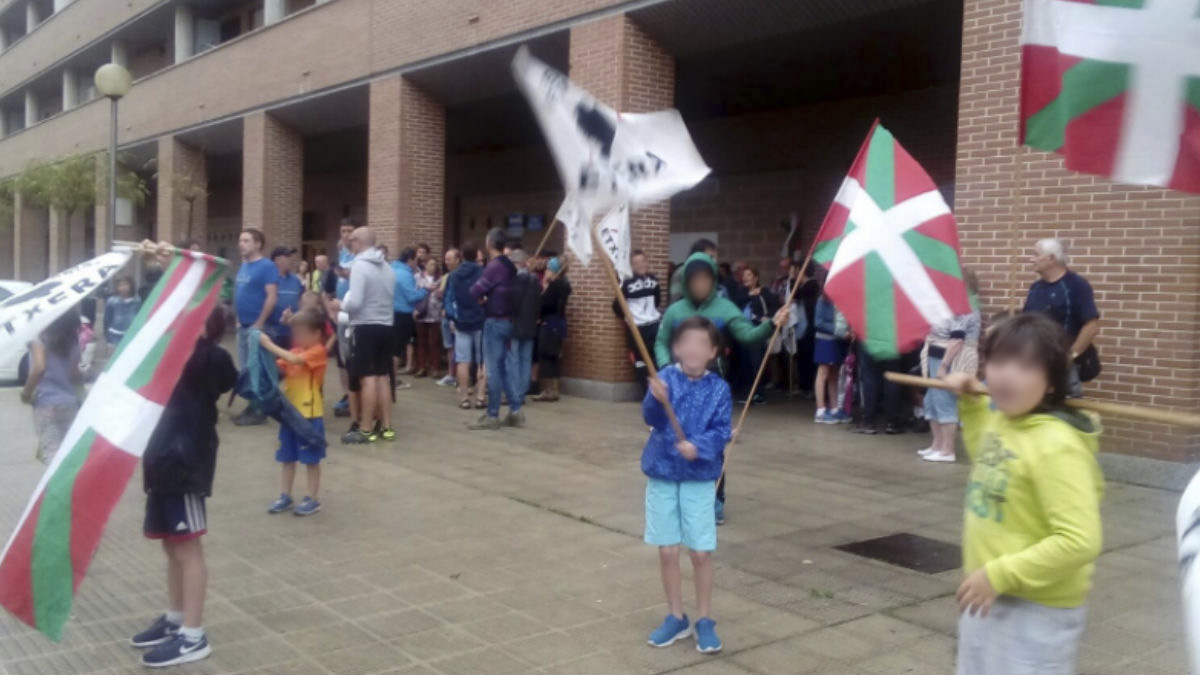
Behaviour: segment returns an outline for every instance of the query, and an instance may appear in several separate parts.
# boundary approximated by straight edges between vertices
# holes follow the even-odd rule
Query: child
[[[323,418],[324,405],[322,388],[328,358],[323,333],[325,320],[315,309],[302,309],[291,318],[294,346],[289,352],[276,345],[264,334],[260,339],[262,346],[279,358],[278,365],[283,372],[282,389],[288,400],[321,436],[325,433]],[[281,424],[279,435],[280,446],[275,459],[282,464],[282,490],[279,498],[269,507],[268,512],[274,514],[291,509],[294,503],[291,494],[294,482],[297,460],[306,466],[308,494],[294,510],[295,516],[308,516],[319,512],[320,461],[325,457],[325,449],[303,445],[295,433]]]
[[[216,432],[218,398],[233,387],[238,375],[231,356],[218,345],[225,332],[225,311],[218,306],[206,320],[204,335],[197,342],[143,456],[144,488],[147,494],[144,534],[147,538],[161,539],[168,566],[168,609],[149,628],[131,638],[131,645],[138,648],[154,647],[142,655],[143,666],[166,667],[204,659],[212,652],[202,626],[207,580],[207,569],[200,537],[207,532],[205,498],[211,494],[219,440]]]
[[[37,459],[45,464],[50,464],[58,450],[81,405],[78,389],[84,378],[79,366],[81,357],[79,342],[80,316],[73,308],[51,323],[31,345],[30,356],[30,371],[21,395],[22,401],[33,405],[35,428],[38,436]]]
[[[716,547],[716,523],[713,517],[717,479],[721,476],[725,446],[731,437],[732,396],[727,382],[707,367],[716,356],[722,339],[715,324],[702,316],[692,316],[676,325],[671,344],[677,364],[665,368],[650,383],[650,389],[643,403],[643,416],[653,430],[642,454],[642,469],[648,478],[645,501],[646,516],[645,543],[659,546],[660,566],[669,612],[662,625],[649,636],[649,645],[663,648],[694,633],[683,610],[679,547],[681,543],[689,548],[694,572],[697,620],[694,626],[698,651],[708,654],[722,650],[710,613],[713,577],[711,553]],[[669,400],[688,438],[676,438],[663,404]]]
[[[1070,386],[1069,344],[1061,326],[1039,314],[1023,314],[999,323],[984,339],[981,350],[990,397],[974,395],[981,385],[968,373],[955,373],[944,378],[960,396],[959,409],[965,445],[974,464],[967,489],[963,547],[965,578],[957,592],[960,610],[957,672],[963,675],[982,673],[1074,673],[1095,559],[1101,551],[1102,534],[1099,504],[1104,482],[1096,459],[1099,425],[1093,417],[1063,405]]]
[[[840,328],[839,313],[829,299],[823,293],[817,301],[814,312],[815,336],[813,361],[818,366],[814,386],[817,410],[813,421],[820,424],[838,424],[849,423],[850,417],[844,413],[838,405],[838,377],[848,349],[847,342],[844,338],[845,330]]]
[[[127,276],[117,277],[114,283],[115,294],[106,300],[104,321],[105,325],[105,338],[110,348],[115,348],[131,325],[139,310],[142,302],[135,294],[133,280]]]

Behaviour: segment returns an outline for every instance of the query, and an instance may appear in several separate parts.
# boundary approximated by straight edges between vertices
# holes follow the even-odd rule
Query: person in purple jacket
[[[512,337],[516,307],[516,266],[502,252],[504,241],[504,229],[494,228],[488,232],[486,240],[490,261],[484,269],[480,278],[470,287],[470,295],[474,300],[483,304],[485,317],[483,329],[483,358],[486,370],[488,396],[486,413],[470,428],[476,430],[497,430],[504,426],[522,427],[525,423],[525,416],[521,409],[522,389],[519,382],[519,355]],[[510,411],[503,423],[499,416],[502,396],[507,396]]]

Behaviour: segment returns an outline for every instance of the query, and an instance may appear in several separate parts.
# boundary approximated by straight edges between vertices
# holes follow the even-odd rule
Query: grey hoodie
[[[342,309],[350,316],[350,325],[393,325],[393,303],[395,280],[395,273],[387,263],[380,249],[372,248],[357,255],[350,269],[350,288],[342,303]]]

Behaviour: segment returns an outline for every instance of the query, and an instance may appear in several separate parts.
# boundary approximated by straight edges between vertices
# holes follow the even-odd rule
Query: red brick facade
[[[207,170],[205,156],[202,151],[170,136],[159,138],[157,150],[157,228],[156,237],[160,240],[175,242],[185,238],[195,239],[202,242],[207,239]],[[189,205],[188,196],[194,197]]]
[[[621,112],[643,112],[672,107],[674,98],[674,59],[655,43],[627,16],[617,15],[572,28],[570,38],[570,77],[576,83]],[[608,382],[631,381],[633,374],[627,359],[622,324],[615,320],[611,306],[615,292],[600,259],[585,268],[574,260],[569,274],[574,291],[568,307],[568,319],[572,332],[565,354],[565,373],[567,377]],[[631,218],[633,245],[646,251],[656,268],[661,268],[667,259],[671,214],[670,203],[663,203],[638,209]]]
[[[445,174],[445,110],[441,104],[414,84],[401,76],[392,76],[372,81],[370,91],[368,180],[367,195],[368,207],[367,222],[376,232],[381,242],[396,252],[399,246],[429,243],[435,256],[441,253],[444,235]]]
[[[294,246],[301,240],[303,173],[303,139],[277,119],[263,111],[247,115],[244,120],[242,220],[245,227],[260,228],[266,236],[268,250],[281,243]]]
[[[1090,396],[1129,404],[1194,411],[1200,403],[1200,351],[1196,338],[1200,323],[1197,300],[1200,289],[1200,198],[1172,191],[1118,185],[1104,179],[1066,171],[1056,156],[1016,147],[1021,9],[1019,0],[967,0],[965,5],[955,206],[966,263],[980,272],[986,316],[1019,300],[1034,279],[1029,262],[1031,247],[1038,238],[1056,236],[1066,240],[1073,268],[1091,281],[1103,320],[1097,342],[1104,364],[1104,373],[1086,388]],[[1128,421],[1106,417],[1105,448],[1173,460],[1196,460],[1200,438],[1178,427]]]

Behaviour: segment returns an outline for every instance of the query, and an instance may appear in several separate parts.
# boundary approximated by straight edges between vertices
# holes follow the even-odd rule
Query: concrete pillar
[[[62,84],[62,91],[63,111],[69,110],[77,106],[79,102],[79,84],[78,71],[72,68],[67,68],[63,71]]]
[[[0,26],[0,51],[7,49],[9,40],[8,39],[8,32],[4,26]]]
[[[175,6],[174,23],[174,63],[179,63],[189,58],[194,54],[195,32],[193,6],[184,4]]]
[[[14,222],[0,222],[0,278],[9,279],[17,279],[15,266],[16,258],[16,249],[14,245],[15,197],[14,198]]]
[[[36,283],[47,277],[48,247],[48,210],[26,205],[18,193],[15,204],[13,232],[14,236],[13,248],[15,257],[14,263],[17,279]]]
[[[367,221],[390,250],[422,242],[430,244],[433,255],[439,255],[444,246],[445,191],[445,109],[440,102],[400,75],[371,81],[370,89],[368,158]]]
[[[67,266],[69,234],[66,214],[58,209],[49,209],[47,225],[49,231],[48,246],[48,274],[54,274],[66,268]]]
[[[40,16],[35,2],[31,0],[26,5],[26,10],[25,14],[26,20],[26,33],[32,32],[40,22]]]
[[[121,40],[114,40],[111,46],[111,51],[110,62],[120,65],[127,68],[129,64],[128,51],[127,43]]]
[[[266,236],[268,248],[279,244],[297,246],[301,243],[301,227],[303,200],[303,138],[271,115],[260,111],[248,115],[244,118],[242,219],[244,226],[260,228]]]
[[[287,0],[264,0],[264,25],[271,25],[285,18],[287,10]]]
[[[674,106],[674,59],[625,15],[617,15],[570,28],[570,78],[602,101],[622,112],[647,112]],[[570,393],[596,398],[625,399],[638,395],[626,350],[624,324],[614,318],[611,307],[614,291],[600,260],[594,260],[590,266],[572,265],[570,274],[574,292],[568,305],[568,320],[574,332],[564,354],[564,384]],[[661,275],[667,261],[670,231],[670,203],[665,202],[639,209],[631,218],[632,246],[645,250],[655,270]]]
[[[25,115],[25,127],[27,128],[37,123],[40,119],[40,109],[37,93],[32,88],[25,91],[24,103]]]
[[[174,242],[189,238],[204,242],[207,234],[207,173],[205,156],[201,151],[169,135],[158,140],[157,227],[156,239]]]

